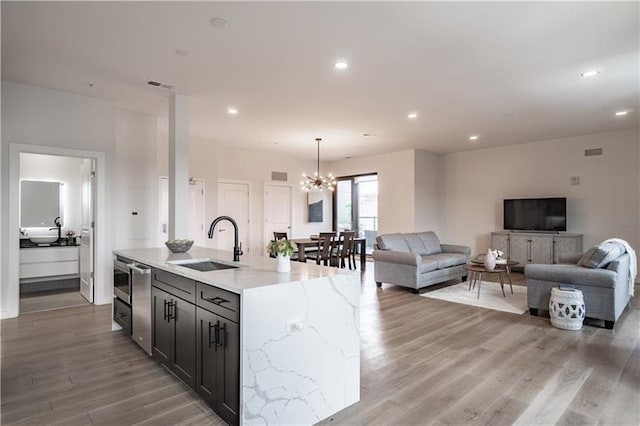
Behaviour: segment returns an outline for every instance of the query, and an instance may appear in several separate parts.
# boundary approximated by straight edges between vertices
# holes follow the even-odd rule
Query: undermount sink
[[[58,236],[56,235],[33,235],[28,238],[34,243],[37,244],[48,244],[56,242],[58,240]]]
[[[167,263],[189,268],[203,272],[230,269],[238,268],[238,266],[234,266],[213,261],[210,259],[186,259],[184,260],[168,261]]]

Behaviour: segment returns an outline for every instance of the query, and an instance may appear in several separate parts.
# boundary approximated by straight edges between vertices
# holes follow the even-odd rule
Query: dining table
[[[297,245],[298,251],[298,262],[306,262],[306,256],[305,252],[307,248],[318,248],[318,239],[306,238],[299,239],[292,239],[291,241]],[[360,269],[363,273],[366,269],[366,239],[363,237],[358,237],[353,240],[355,245],[359,247],[360,263]]]

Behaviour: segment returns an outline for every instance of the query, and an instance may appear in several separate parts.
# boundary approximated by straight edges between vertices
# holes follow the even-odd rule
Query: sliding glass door
[[[346,229],[356,230],[359,237],[366,239],[367,252],[371,254],[377,233],[378,221],[378,185],[377,174],[368,174],[364,175],[343,177],[338,178],[337,187],[334,193],[334,218],[333,222],[337,231],[342,231]]]

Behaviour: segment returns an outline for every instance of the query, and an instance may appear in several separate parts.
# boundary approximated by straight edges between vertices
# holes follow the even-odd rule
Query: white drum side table
[[[585,316],[585,306],[582,291],[577,289],[563,289],[555,287],[552,289],[549,304],[549,312],[551,324],[558,328],[568,330],[581,330]]]

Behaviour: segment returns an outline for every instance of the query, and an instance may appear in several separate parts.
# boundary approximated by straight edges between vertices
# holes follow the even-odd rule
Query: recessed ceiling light
[[[236,115],[238,114],[238,110],[235,108],[233,107],[231,107],[227,109],[227,112],[231,115]]]
[[[410,119],[416,119],[418,116],[418,114],[414,112],[415,113],[409,113],[407,117]]]
[[[580,74],[583,77],[591,77],[595,76],[599,74],[599,70],[589,70],[591,71],[584,72]]]
[[[217,29],[221,29],[226,27],[228,23],[226,19],[219,17],[215,17],[210,20],[210,24],[215,28]]]
[[[337,61],[334,65],[335,68],[340,70],[347,69],[349,65],[348,64],[346,61]]]
[[[473,135],[469,137],[469,140],[472,141],[476,141],[480,138],[479,137],[478,135]]]
[[[629,112],[625,110],[623,111],[619,111],[614,114],[617,116],[626,116],[628,113]]]

